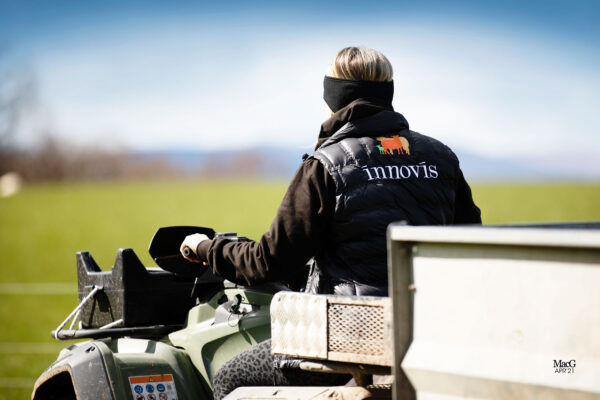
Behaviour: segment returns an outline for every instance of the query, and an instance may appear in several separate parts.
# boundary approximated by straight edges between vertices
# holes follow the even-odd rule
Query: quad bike
[[[235,355],[255,344],[270,337],[269,306],[274,293],[287,288],[283,285],[272,284],[251,288],[240,286],[213,275],[211,270],[185,260],[179,253],[179,247],[185,236],[194,233],[203,233],[211,238],[221,235],[233,240],[245,240],[231,233],[217,235],[212,229],[199,227],[169,227],[159,229],[153,237],[149,249],[150,254],[161,269],[146,269],[132,249],[119,249],[112,271],[102,272],[88,251],[77,253],[77,265],[79,305],[51,335],[59,340],[92,339],[71,345],[62,350],[57,359],[36,381],[32,396],[33,400],[70,399],[120,399],[155,400],[212,399],[211,379],[221,365]]]

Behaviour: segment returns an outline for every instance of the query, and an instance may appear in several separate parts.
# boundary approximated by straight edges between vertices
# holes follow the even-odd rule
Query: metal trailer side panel
[[[396,358],[414,386],[418,399],[504,399],[508,398],[583,399],[600,398],[600,254],[600,230],[475,227],[448,228],[392,226],[389,231],[391,292],[393,297],[395,329],[401,328],[403,322],[413,328],[396,334]],[[405,356],[404,352],[408,331],[412,331],[412,342]],[[409,287],[414,289],[414,298],[409,295]],[[412,317],[406,310],[408,306],[412,309]]]

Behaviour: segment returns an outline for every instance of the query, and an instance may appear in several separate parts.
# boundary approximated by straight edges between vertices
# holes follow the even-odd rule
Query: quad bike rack
[[[180,276],[173,273],[154,268],[146,269],[133,250],[129,248],[123,248],[118,250],[115,262],[111,271],[103,272],[99,267],[89,252],[77,252],[78,291],[79,303],[61,324],[51,333],[56,340],[68,340],[85,338],[124,337],[141,337],[152,338],[159,337],[182,328],[189,309],[200,302],[204,301],[222,288],[222,279],[215,276],[208,270],[199,277]],[[70,321],[68,329],[64,329]]]

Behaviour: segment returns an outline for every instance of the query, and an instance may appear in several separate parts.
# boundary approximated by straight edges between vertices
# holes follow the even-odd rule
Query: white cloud
[[[600,80],[596,74],[597,63],[576,61],[582,48],[572,49],[496,31],[470,31],[453,27],[418,25],[400,27],[383,26],[366,33],[343,29],[330,36],[324,30],[256,32],[220,30],[216,28],[161,26],[151,33],[119,32],[104,38],[99,36],[46,48],[37,55],[43,96],[52,111],[57,130],[70,137],[94,140],[112,140],[137,148],[187,147],[192,148],[242,147],[268,142],[281,145],[310,146],[327,114],[322,98],[322,76],[329,60],[339,48],[356,43],[381,49],[393,63],[396,73],[396,93],[395,108],[407,117],[413,129],[438,138],[449,144],[481,154],[500,156],[581,151],[582,143],[586,151],[600,153],[599,122],[594,113],[600,106]]]

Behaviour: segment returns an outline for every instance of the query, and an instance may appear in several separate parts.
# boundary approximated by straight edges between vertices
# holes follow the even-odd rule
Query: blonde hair
[[[388,82],[393,80],[393,69],[391,64],[387,58],[379,51],[365,47],[346,47],[338,52],[336,56],[330,64],[327,75],[334,78],[352,80],[379,81]]]

